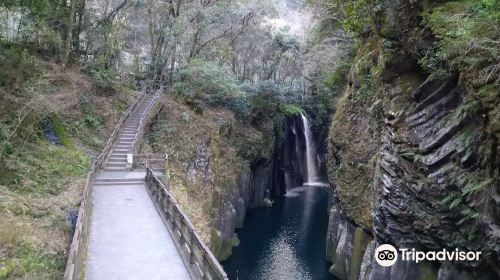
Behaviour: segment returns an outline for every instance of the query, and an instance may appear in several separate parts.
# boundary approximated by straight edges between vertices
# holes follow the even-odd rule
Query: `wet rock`
[[[339,207],[334,203],[330,213],[327,238],[327,260],[331,261],[332,265],[329,272],[331,273],[340,279],[358,279],[362,267],[365,249],[372,238],[362,229],[356,226],[344,215]]]
[[[364,252],[362,261],[360,269],[359,280],[369,280],[373,266],[375,250],[377,246],[377,242],[373,239],[367,246]]]
[[[403,261],[400,257],[395,264],[389,267],[381,267],[376,261],[374,255],[376,249],[380,244],[373,239],[367,247],[364,253],[363,262],[360,273],[359,280],[398,280],[402,279],[409,280],[430,280],[437,279],[437,269],[431,264],[426,262],[414,263],[416,262]]]
[[[236,218],[237,214],[236,210],[230,202],[222,201],[218,208],[218,212],[219,211],[217,224],[212,228],[211,233],[210,240],[211,248],[218,260],[222,261],[226,259],[231,255],[234,244],[235,237],[234,230],[236,227]]]
[[[71,227],[72,232],[76,231],[75,230],[78,217],[79,209],[77,208],[75,209],[71,209],[66,211],[66,213],[67,219]]]
[[[462,269],[457,266],[450,263],[443,263],[439,269],[437,277],[437,280],[489,280],[498,279],[495,274],[490,271],[483,271],[483,273],[474,273],[474,272]]]
[[[284,121],[283,132],[284,134],[282,143],[278,150],[280,154],[280,165],[283,171],[284,177],[284,183],[287,190],[302,185],[304,181],[305,176],[304,172],[306,143],[305,145],[305,137],[303,133],[304,129],[300,117],[291,117],[293,118],[288,118]]]
[[[42,124],[44,132],[45,137],[48,142],[54,145],[62,145],[62,144],[57,136],[52,124],[48,118],[44,118],[42,121]]]
[[[235,229],[243,226],[247,210],[250,208],[263,207],[269,202],[274,173],[274,161],[267,161],[263,160],[253,166],[248,166],[242,170],[231,193],[226,195],[225,199],[220,199],[220,204],[215,207],[218,211],[216,224],[213,227],[215,228],[211,235],[211,247],[219,260],[225,260],[232,254],[232,247],[238,244],[235,234]]]

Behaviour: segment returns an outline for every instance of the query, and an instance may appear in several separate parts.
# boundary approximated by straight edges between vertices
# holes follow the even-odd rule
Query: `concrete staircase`
[[[153,95],[147,95],[138,105],[127,120],[125,122],[122,129],[119,134],[116,144],[113,148],[111,152],[110,156],[107,162],[104,167],[104,171],[123,171],[126,169],[127,161],[127,155],[131,150],[136,136],[139,131],[140,127],[140,122],[142,117],[153,101],[154,97]]]

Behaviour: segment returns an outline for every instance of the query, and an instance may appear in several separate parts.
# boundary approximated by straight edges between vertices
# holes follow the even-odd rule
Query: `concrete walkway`
[[[158,213],[144,185],[144,179],[145,173],[141,172],[122,173],[123,177],[114,172],[105,172],[99,176],[93,189],[93,209],[87,261],[86,279],[93,280],[140,280],[144,279],[151,280],[164,280],[191,279],[183,261],[168,231]],[[116,177],[121,177],[120,182],[112,182]]]
[[[122,126],[116,144],[111,151],[103,171],[96,179],[92,188],[92,214],[85,275],[87,280],[181,280],[192,279],[167,229],[147,191],[145,184],[145,171],[130,171],[126,169],[126,157],[131,150],[139,129],[141,118],[153,101],[153,96],[146,96]]]

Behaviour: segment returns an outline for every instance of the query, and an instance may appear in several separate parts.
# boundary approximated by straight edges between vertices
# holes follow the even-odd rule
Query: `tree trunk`
[[[67,25],[68,27],[66,39],[64,43],[63,54],[62,60],[65,66],[69,65],[71,61],[71,49],[75,20],[76,8],[78,0],[71,0],[70,3],[70,7]]]

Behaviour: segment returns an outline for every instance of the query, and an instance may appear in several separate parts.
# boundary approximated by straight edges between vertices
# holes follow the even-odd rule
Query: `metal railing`
[[[116,125],[111,135],[101,153],[96,159],[94,159],[90,170],[86,178],[82,200],[79,209],[78,216],[74,232],[64,275],[64,280],[77,280],[81,278],[84,278],[83,275],[87,250],[87,245],[90,229],[91,205],[91,187],[96,177],[97,172],[104,164],[112,147],[116,144],[117,137],[126,119],[129,118],[132,112],[145,97],[146,93],[141,94],[127,110]]]
[[[222,267],[210,250],[200,238],[191,222],[182,210],[181,210],[173,196],[169,193],[168,188],[154,175],[152,170],[148,168],[146,174],[146,185],[149,193],[152,199],[171,235],[174,239],[177,247],[193,279],[224,280],[229,280]]]

